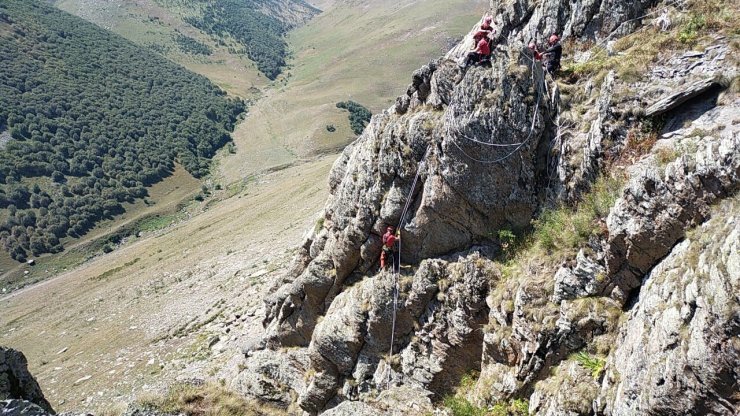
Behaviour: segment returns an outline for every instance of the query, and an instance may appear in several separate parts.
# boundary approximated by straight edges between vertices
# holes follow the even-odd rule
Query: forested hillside
[[[185,19],[190,24],[219,39],[220,44],[230,37],[244,48],[239,52],[247,55],[268,78],[275,79],[281,72],[284,66],[288,47],[284,37],[285,33],[291,28],[291,24],[269,12],[271,8],[278,6],[278,2],[262,0],[218,0],[206,2],[203,8],[202,15],[189,17]],[[286,8],[299,6],[306,9],[309,14],[319,12],[303,2],[291,0],[295,5],[287,5]]]
[[[144,197],[148,186],[171,174],[176,160],[196,177],[206,174],[215,151],[226,143],[238,117],[245,109],[244,102],[226,98],[225,94],[207,80],[96,26],[40,2],[24,0],[8,0],[0,4],[0,124],[0,241],[14,259],[22,261],[31,253],[35,255],[62,250],[60,238],[81,236],[99,221],[122,212],[122,203]]]

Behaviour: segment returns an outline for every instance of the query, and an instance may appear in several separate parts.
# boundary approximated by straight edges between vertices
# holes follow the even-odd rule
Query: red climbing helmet
[[[534,51],[535,49],[536,51],[536,44],[534,42],[530,42],[528,46],[529,49]]]
[[[388,226],[386,229],[387,232],[392,232],[394,231],[394,227],[392,226]]]
[[[549,38],[549,43],[556,43],[560,39],[557,34],[552,34]]]
[[[484,23],[489,24],[489,26],[492,22],[493,18],[492,16],[485,16],[484,19]]]

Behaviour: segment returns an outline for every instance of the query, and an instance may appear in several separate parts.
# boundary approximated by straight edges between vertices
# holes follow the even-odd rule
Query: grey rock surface
[[[332,399],[355,400],[365,397],[371,391],[393,385],[414,387],[442,395],[480,360],[480,326],[485,322],[487,315],[485,299],[490,262],[484,259],[476,252],[452,261],[436,260],[423,261],[414,275],[403,275],[400,280],[399,304],[394,337],[394,357],[388,361],[392,329],[393,275],[384,273],[358,283],[337,296],[315,331],[309,348],[313,377],[299,400],[301,407],[310,412],[320,412]]]
[[[54,414],[27,400],[15,399],[11,399],[9,400],[4,400],[0,401],[0,415],[5,416],[49,416]]]
[[[132,404],[127,407],[126,411],[121,416],[186,416],[181,413],[164,413],[147,407],[134,404]]]
[[[562,266],[555,274],[555,282],[553,298],[553,302],[558,303],[563,300],[569,300],[591,296],[601,293],[606,284],[606,271],[601,262],[596,259],[589,258],[582,249],[577,254],[575,267]]]
[[[256,399],[276,407],[286,409],[296,401],[297,395],[305,389],[304,375],[308,365],[308,358],[306,352],[302,350],[293,351],[283,354],[279,354],[269,350],[260,350],[249,353],[249,358],[237,376],[231,382],[229,387],[239,392],[248,399]]]
[[[405,386],[399,386],[384,391],[379,394],[377,398],[363,401],[345,401],[335,407],[324,412],[323,415],[328,416],[418,416],[433,414],[434,410],[430,397],[431,393],[422,389]]]
[[[691,84],[686,86],[680,90],[674,92],[667,96],[662,98],[650,106],[646,111],[646,116],[651,117],[661,115],[678,107],[682,104],[692,99],[708,92],[713,89],[719,87],[718,81],[710,78],[697,81]]]
[[[632,290],[641,286],[642,277],[662,258],[667,255],[675,244],[685,236],[685,230],[701,223],[707,218],[710,205],[719,199],[732,195],[740,188],[740,136],[733,134],[723,134],[720,138],[705,137],[696,144],[697,152],[685,155],[667,165],[664,174],[653,162],[638,167],[623,194],[611,211],[607,219],[609,234],[606,262],[610,282],[604,290],[620,302],[626,302]]]
[[[608,360],[607,371],[598,401],[605,414],[614,415],[634,414],[651,415],[736,415],[740,401],[737,395],[740,388],[740,278],[740,200],[736,197],[720,204],[714,211],[715,217],[696,229],[650,272],[626,324],[620,328],[615,350]]]
[[[576,416],[593,414],[592,404],[599,392],[599,383],[588,370],[576,362],[571,360],[559,366],[555,375],[537,383],[530,398],[529,406],[530,414],[540,416]]]
[[[19,351],[4,347],[0,347],[0,400],[17,399],[24,400],[32,403],[50,413],[55,413],[49,402],[45,398],[41,389],[37,381],[28,370],[28,364],[24,355]]]

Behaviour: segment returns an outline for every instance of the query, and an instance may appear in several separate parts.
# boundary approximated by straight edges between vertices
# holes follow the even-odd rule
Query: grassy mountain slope
[[[232,95],[243,97],[251,97],[256,95],[258,89],[263,87],[268,81],[257,69],[253,62],[246,57],[230,51],[228,46],[220,46],[207,35],[183,21],[179,13],[187,16],[185,9],[164,7],[153,0],[136,0],[124,2],[115,2],[88,0],[59,0],[54,4],[59,8],[82,18],[120,35],[143,47],[150,48],[161,53],[170,59],[197,73],[205,76]],[[194,55],[186,53],[179,48],[176,41],[179,33],[211,48],[211,55]]]
[[[253,108],[247,120],[238,127],[234,137],[239,152],[221,161],[221,174],[230,182],[261,170],[294,162],[314,154],[334,151],[354,138],[345,112],[335,106],[337,102],[352,99],[376,112],[388,107],[410,82],[409,74],[423,64],[445,52],[452,43],[468,31],[488,7],[488,1],[464,0],[393,1],[389,0],[357,1],[339,1],[321,3],[329,9],[292,33],[288,37],[294,56],[287,80],[281,83]],[[327,130],[329,123],[338,127],[334,133]]]
[[[56,410],[86,409],[97,414],[121,414],[100,410],[122,409],[133,397],[156,392],[159,383],[167,383],[186,373],[182,369],[194,367],[192,377],[203,377],[223,367],[224,355],[211,350],[208,343],[216,336],[226,339],[237,331],[226,335],[217,327],[237,314],[244,316],[255,311],[261,303],[261,296],[290,260],[290,251],[305,229],[310,226],[328,194],[325,179],[334,158],[326,157],[317,161],[264,176],[233,193],[224,190],[218,196],[224,199],[206,211],[163,232],[155,233],[55,278],[17,292],[7,298],[0,297],[0,343],[23,351],[29,359],[30,368]]]
[[[198,0],[135,0],[127,2],[114,2],[95,0],[57,0],[56,6],[125,37],[138,44],[156,51],[191,70],[204,75],[231,94],[243,97],[254,97],[268,81],[278,75],[283,65],[287,47],[283,38],[284,31],[315,13],[317,11],[301,1],[288,0],[284,1],[262,0],[239,2],[228,0],[209,2]]]
[[[244,111],[244,102],[225,98],[224,93],[208,81],[93,25],[41,3],[12,1],[0,5],[0,37],[3,41],[0,51],[4,64],[0,72],[0,130],[7,130],[10,138],[0,150],[0,238],[6,251],[16,260],[25,262],[26,256],[61,251],[65,237],[80,237],[101,220],[111,218],[123,212],[123,204],[147,197],[146,188],[172,174],[176,159],[195,177],[207,174],[213,153],[228,141],[238,115]]]

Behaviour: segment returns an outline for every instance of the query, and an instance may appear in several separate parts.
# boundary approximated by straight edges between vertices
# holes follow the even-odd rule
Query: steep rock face
[[[476,251],[463,258],[424,260],[413,275],[402,275],[399,284],[398,313],[396,318],[394,337],[394,360],[388,361],[393,323],[394,276],[384,272],[371,279],[362,280],[336,297],[322,321],[317,325],[309,349],[314,376],[299,400],[301,407],[311,412],[317,412],[324,408],[329,400],[360,399],[372,392],[396,385],[426,389],[439,394],[445,392],[480,361],[480,326],[486,321],[487,311],[485,301],[491,264]]]
[[[489,240],[492,232],[504,226],[519,228],[527,225],[538,205],[537,181],[545,170],[543,159],[553,130],[550,100],[545,91],[542,70],[529,55],[514,47],[498,52],[491,71],[475,67],[463,73],[449,60],[433,62],[414,73],[412,85],[393,108],[374,118],[358,140],[345,150],[330,173],[330,197],[320,227],[304,244],[295,267],[286,278],[287,282],[267,299],[265,324],[268,328],[270,345],[308,345],[316,322],[342,288],[343,283],[353,272],[366,273],[373,267],[379,248],[379,237],[386,225],[397,223],[408,201],[410,213],[404,226],[403,257],[412,262],[464,249],[477,241]],[[544,3],[510,2],[499,15],[504,21],[501,31],[513,40],[523,24],[533,29],[570,27],[574,36],[593,34],[597,30],[612,31],[654,2],[636,2],[628,7],[617,2],[571,5],[567,2],[548,1]],[[465,41],[447,56],[452,59],[460,55]],[[419,184],[412,189],[417,171],[421,176]]]
[[[527,0],[513,0],[500,2],[491,2],[496,18],[497,27],[501,27],[500,33],[511,41],[512,37],[525,43],[535,36],[548,36],[552,33],[558,33],[565,37],[586,37],[592,39],[605,36],[613,33],[618,36],[628,33],[639,25],[639,21],[632,20],[644,14],[646,9],[658,2],[654,0],[642,0],[627,2],[616,0],[599,1],[595,0],[572,1],[554,0],[537,1]]]
[[[491,67],[472,67],[463,72],[452,60],[461,56],[467,41],[414,73],[409,88],[390,109],[374,117],[364,133],[337,159],[329,178],[331,196],[318,222],[302,243],[296,261],[265,302],[267,337],[248,353],[247,371],[239,376],[240,387],[286,407],[295,395],[301,408],[312,414],[391,414],[375,397],[409,387],[438,400],[470,370],[481,368],[476,389],[488,403],[515,398],[530,398],[534,415],[591,414],[597,401],[603,414],[630,414],[615,409],[614,382],[600,393],[601,373],[592,374],[571,358],[572,353],[588,349],[606,357],[612,350],[624,308],[631,308],[644,276],[685,237],[685,230],[706,220],[710,205],[738,191],[738,128],[725,120],[736,118],[737,105],[724,106],[705,123],[713,129],[722,124],[722,133],[683,143],[680,136],[682,157],[664,166],[653,154],[630,171],[631,180],[604,225],[604,235],[593,236],[575,258],[561,264],[534,264],[519,275],[503,279],[489,260],[500,249],[494,234],[502,228],[526,228],[546,195],[557,201],[576,201],[603,168],[605,152],[621,148],[626,134],[624,99],[614,100],[620,81],[609,73],[585,115],[570,133],[558,108],[558,91],[547,87],[541,69],[521,45],[530,31],[555,31],[591,38],[628,32],[653,2],[542,2],[508,1],[502,6],[503,34]],[[402,232],[402,258],[412,268],[401,271],[395,331],[393,325],[394,276],[375,272],[381,237],[386,225],[394,225],[406,214]],[[275,354],[280,347],[297,347],[299,352]],[[561,394],[559,386],[567,386],[578,394]]]
[[[612,109],[615,84],[615,75],[613,71],[607,74],[594,103],[578,121],[580,125],[591,124],[586,132],[572,127],[576,125],[573,115],[567,114],[559,118],[557,135],[553,147],[557,149],[556,155],[551,162],[557,175],[552,190],[556,199],[564,201],[576,201],[596,178],[603,163],[604,148],[607,140],[619,142],[619,137],[624,136],[624,132],[619,123],[615,123]]]
[[[633,177],[612,209],[607,221],[608,238],[595,244],[596,252],[591,248],[579,252],[573,265],[564,265],[555,270],[535,267],[536,273],[496,287],[489,299],[491,314],[484,345],[480,385],[495,400],[530,394],[535,382],[549,378],[545,372],[588,344],[607,353],[615,341],[618,320],[630,292],[641,287],[643,277],[661,261],[686,234],[686,230],[700,224],[709,216],[711,203],[736,193],[740,183],[739,136],[734,126],[728,124],[721,132],[720,137],[688,137],[679,142],[682,148],[694,150],[681,156],[661,169],[652,156],[633,168]],[[544,397],[541,392],[537,397],[540,414],[554,414],[553,406],[561,410],[557,397]],[[733,358],[733,353],[705,348],[702,353],[705,360]],[[718,298],[718,308],[740,312],[736,297]],[[739,106],[734,105],[716,109],[721,114],[735,114]],[[624,410],[605,414],[634,414]],[[630,281],[623,278],[625,270],[629,270]],[[645,323],[643,333],[654,331]],[[732,118],[721,117],[722,122],[731,123]],[[584,394],[595,398],[593,389]],[[639,380],[633,386],[642,386],[645,380]],[[633,264],[618,268],[613,264]],[[732,328],[731,318],[725,327]],[[683,284],[688,282],[678,282],[675,290]],[[628,245],[628,250],[617,249]],[[667,403],[671,400],[661,396]]]
[[[733,125],[722,131],[719,140],[707,135],[697,144],[698,150],[695,154],[682,156],[678,160],[667,165],[663,176],[656,165],[639,167],[626,189],[623,196],[612,210],[607,220],[609,234],[606,266],[611,282],[605,289],[616,299],[625,302],[631,290],[640,286],[642,277],[685,235],[685,230],[701,223],[707,218],[710,204],[735,193],[740,187],[740,137]],[[737,114],[737,106],[732,106],[732,113]]]
[[[4,347],[0,347],[0,400],[16,399],[31,402],[47,412],[54,413],[54,411],[49,403],[45,398],[38,383],[28,370],[28,364],[24,355],[19,351]]]
[[[475,242],[489,239],[493,231],[503,226],[521,227],[527,224],[536,207],[537,152],[549,117],[547,101],[543,97],[542,70],[526,55],[515,51],[496,62],[492,70],[481,67],[470,68],[464,75],[452,62],[444,62],[431,76],[430,84],[435,96],[445,96],[449,102],[444,111],[426,108],[399,114],[393,109],[375,117],[357,141],[345,150],[335,164],[330,176],[331,197],[326,207],[321,229],[304,244],[295,276],[266,301],[267,312],[266,319],[272,342],[284,345],[308,345],[318,316],[324,313],[334,297],[342,290],[343,283],[353,272],[365,273],[374,267],[380,247],[379,239],[386,225],[398,223],[407,201],[410,209],[403,231],[403,258],[409,263],[467,248]],[[452,91],[445,90],[439,77],[462,77]],[[420,176],[413,190],[417,171]]]
[[[678,415],[733,415],[737,412],[740,374],[740,215],[740,200],[736,197],[732,200],[720,204],[714,212],[716,216],[696,229],[650,272],[641,291],[639,300],[630,313],[628,322],[620,329],[614,353],[610,356],[600,399],[605,414]]]
[[[491,310],[488,328],[485,333],[481,374],[478,386],[482,393],[493,401],[504,400],[511,397],[526,395],[537,381],[547,378],[549,369],[557,365],[571,353],[580,349],[593,341],[609,342],[609,333],[616,331],[616,322],[621,312],[619,303],[606,297],[563,300],[557,304],[550,301],[553,290],[551,279],[554,271],[544,269],[532,277],[523,276],[521,281],[508,282],[495,288],[495,292],[489,299]]]

